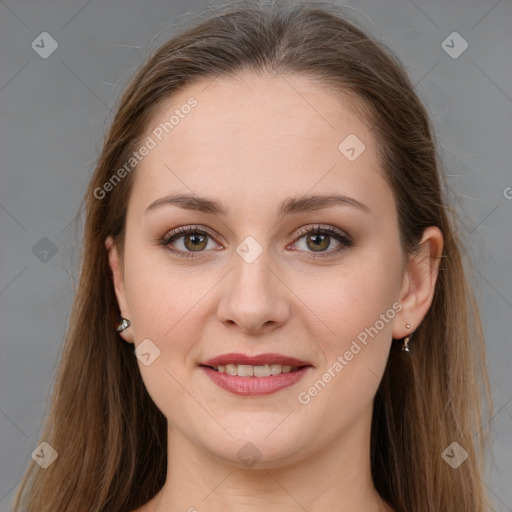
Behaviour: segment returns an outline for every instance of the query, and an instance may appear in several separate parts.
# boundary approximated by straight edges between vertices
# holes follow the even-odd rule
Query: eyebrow
[[[337,205],[350,206],[358,209],[365,213],[373,215],[368,206],[361,202],[353,198],[339,194],[330,194],[326,195],[308,195],[297,197],[289,197],[280,202],[277,210],[279,219],[287,215],[315,211]],[[147,207],[145,213],[153,211],[167,205],[176,206],[184,209],[217,215],[228,216],[228,209],[223,203],[211,198],[199,196],[194,194],[172,194],[156,200]]]

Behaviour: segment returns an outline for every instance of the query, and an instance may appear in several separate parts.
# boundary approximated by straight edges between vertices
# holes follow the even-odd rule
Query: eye
[[[316,225],[304,228],[298,231],[299,241],[305,238],[306,253],[310,248],[314,254],[307,256],[312,258],[321,257],[326,257],[344,250],[353,244],[352,240],[343,232],[330,226],[324,227]],[[332,238],[334,238],[339,244],[337,248],[329,251],[325,251],[330,247]]]
[[[324,227],[316,225],[300,229],[297,233],[299,241],[305,238],[306,248],[303,252],[313,252],[308,257],[312,258],[321,257],[326,257],[344,250],[352,245],[352,241],[347,234],[330,226]],[[159,242],[159,244],[175,255],[182,257],[199,257],[193,253],[200,253],[209,248],[214,249],[218,247],[214,242],[212,247],[208,247],[208,238],[214,239],[207,230],[201,229],[197,226],[187,226],[178,228],[165,235]],[[338,246],[335,250],[326,251],[331,245],[331,239],[334,239],[338,242]],[[175,243],[182,239],[180,248],[176,248]]]
[[[210,234],[205,230],[199,229],[198,226],[190,226],[186,227],[180,227],[167,234],[160,242],[160,244],[173,253],[179,256],[186,257],[195,257],[194,252],[201,252],[208,247],[208,237],[212,238]],[[171,245],[180,239],[184,239],[182,245],[185,248],[177,250]]]

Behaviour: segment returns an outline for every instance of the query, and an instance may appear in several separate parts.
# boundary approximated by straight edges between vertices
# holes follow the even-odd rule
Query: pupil
[[[186,238],[188,238],[188,240],[192,242],[192,246],[197,248],[200,244],[204,242],[204,238],[203,235],[190,235]]]
[[[318,235],[311,235],[310,241],[312,238],[321,239],[318,241],[314,241],[313,243],[315,247],[320,247],[322,243],[322,242],[326,242],[325,241],[327,237],[324,235],[316,234]],[[324,244],[323,248],[326,248]]]

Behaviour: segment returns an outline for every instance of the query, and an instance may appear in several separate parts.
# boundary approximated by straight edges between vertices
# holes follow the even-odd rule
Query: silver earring
[[[122,318],[120,323],[118,325],[116,330],[118,331],[116,332],[120,332],[124,330],[130,326],[131,324],[131,323],[128,319]]]
[[[406,336],[408,337],[404,338],[402,346],[402,351],[410,352],[408,345],[408,344],[410,340],[411,336]],[[411,327],[409,323],[408,324],[407,322],[405,327],[408,329],[412,328]]]

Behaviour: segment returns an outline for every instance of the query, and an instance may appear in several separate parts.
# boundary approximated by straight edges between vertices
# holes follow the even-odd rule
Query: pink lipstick
[[[243,354],[229,353],[207,360],[199,365],[212,381],[220,387],[234,394],[246,396],[253,396],[270,394],[294,384],[304,377],[313,366],[306,361],[278,354],[263,354],[255,356],[250,356]]]

